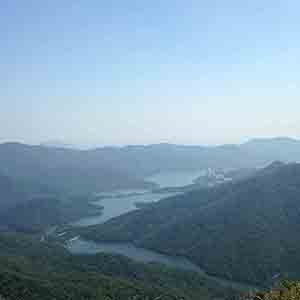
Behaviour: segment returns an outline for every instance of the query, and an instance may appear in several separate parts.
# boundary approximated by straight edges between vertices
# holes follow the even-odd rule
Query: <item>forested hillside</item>
[[[70,195],[57,192],[46,185],[41,185],[6,176],[0,175],[0,229],[9,229],[28,232],[41,232],[52,226],[65,224],[78,219],[82,216],[99,214],[101,211],[101,207],[90,204],[91,197],[89,194],[77,195]]]

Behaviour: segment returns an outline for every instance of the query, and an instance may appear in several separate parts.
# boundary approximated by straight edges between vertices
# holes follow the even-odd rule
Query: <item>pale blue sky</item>
[[[162,1],[88,0],[84,1],[58,0],[45,1],[31,0],[1,0],[0,5],[0,78],[1,82],[0,97],[0,141],[15,140],[30,143],[38,143],[49,140],[58,139],[73,143],[106,144],[133,144],[166,142],[192,144],[207,144],[241,142],[253,137],[290,136],[300,138],[300,2],[295,0],[209,1],[186,1],[166,0]]]

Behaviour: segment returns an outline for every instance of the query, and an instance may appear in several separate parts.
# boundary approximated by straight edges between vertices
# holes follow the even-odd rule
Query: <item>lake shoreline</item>
[[[135,261],[143,263],[157,263],[181,270],[195,272],[207,279],[215,281],[219,284],[227,287],[231,287],[235,289],[247,290],[261,290],[267,287],[258,286],[252,283],[231,280],[216,274],[213,274],[207,271],[199,265],[193,262],[184,256],[170,255],[159,251],[136,246],[134,243],[110,242],[97,242],[81,239],[80,236],[76,236],[76,237],[67,241],[64,245],[72,254],[77,255],[83,254],[86,255],[94,255],[101,252],[115,254],[125,256]],[[144,255],[149,257],[143,257]]]

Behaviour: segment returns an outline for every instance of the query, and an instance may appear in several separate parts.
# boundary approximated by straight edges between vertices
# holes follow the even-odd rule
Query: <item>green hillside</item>
[[[0,229],[6,229],[25,232],[42,232],[52,226],[65,224],[77,220],[83,216],[94,215],[101,213],[102,208],[91,204],[92,196],[85,194],[71,195],[60,193],[46,186],[42,186],[38,184],[30,183],[11,177],[0,175]]]

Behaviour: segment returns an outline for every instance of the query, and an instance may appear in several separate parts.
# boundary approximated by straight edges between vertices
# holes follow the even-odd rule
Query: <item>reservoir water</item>
[[[87,226],[99,224],[103,223],[107,221],[112,218],[116,217],[131,211],[137,209],[136,203],[151,203],[176,194],[174,193],[153,193],[150,191],[145,192],[136,190],[126,194],[124,190],[120,194],[113,193],[109,195],[106,193],[103,198],[97,201],[93,202],[94,205],[98,205],[103,207],[102,214],[96,216],[83,218],[77,221],[72,223],[73,226]]]
[[[122,190],[120,191],[116,191],[96,194],[101,199],[92,203],[98,206],[102,206],[103,210],[101,215],[90,217],[85,217],[71,224],[74,226],[89,226],[104,223],[110,219],[131,211],[137,209],[135,203],[148,203],[155,202],[168,197],[178,194],[173,192],[154,193],[150,190]],[[145,180],[158,184],[160,188],[171,187],[182,187],[193,183],[193,181],[203,174],[205,170],[201,170],[197,171],[179,171],[158,173],[150,177],[145,178]]]
[[[161,188],[172,187],[181,187],[194,183],[194,182],[197,178],[206,174],[206,170],[193,170],[189,171],[177,171],[161,172],[145,178],[145,180],[158,184]]]
[[[86,241],[79,238],[75,238],[68,241],[66,244],[66,246],[72,254],[94,254],[102,252],[123,255],[132,259],[138,262],[147,263],[158,263],[166,265],[175,268],[183,270],[196,272],[202,276],[206,278],[214,281],[221,285],[228,287],[231,287],[235,289],[248,290],[256,290],[262,288],[255,286],[246,284],[229,280],[216,276],[211,276],[204,270],[184,257],[166,255],[150,250],[134,246],[133,244],[125,243],[94,242],[90,241]]]

